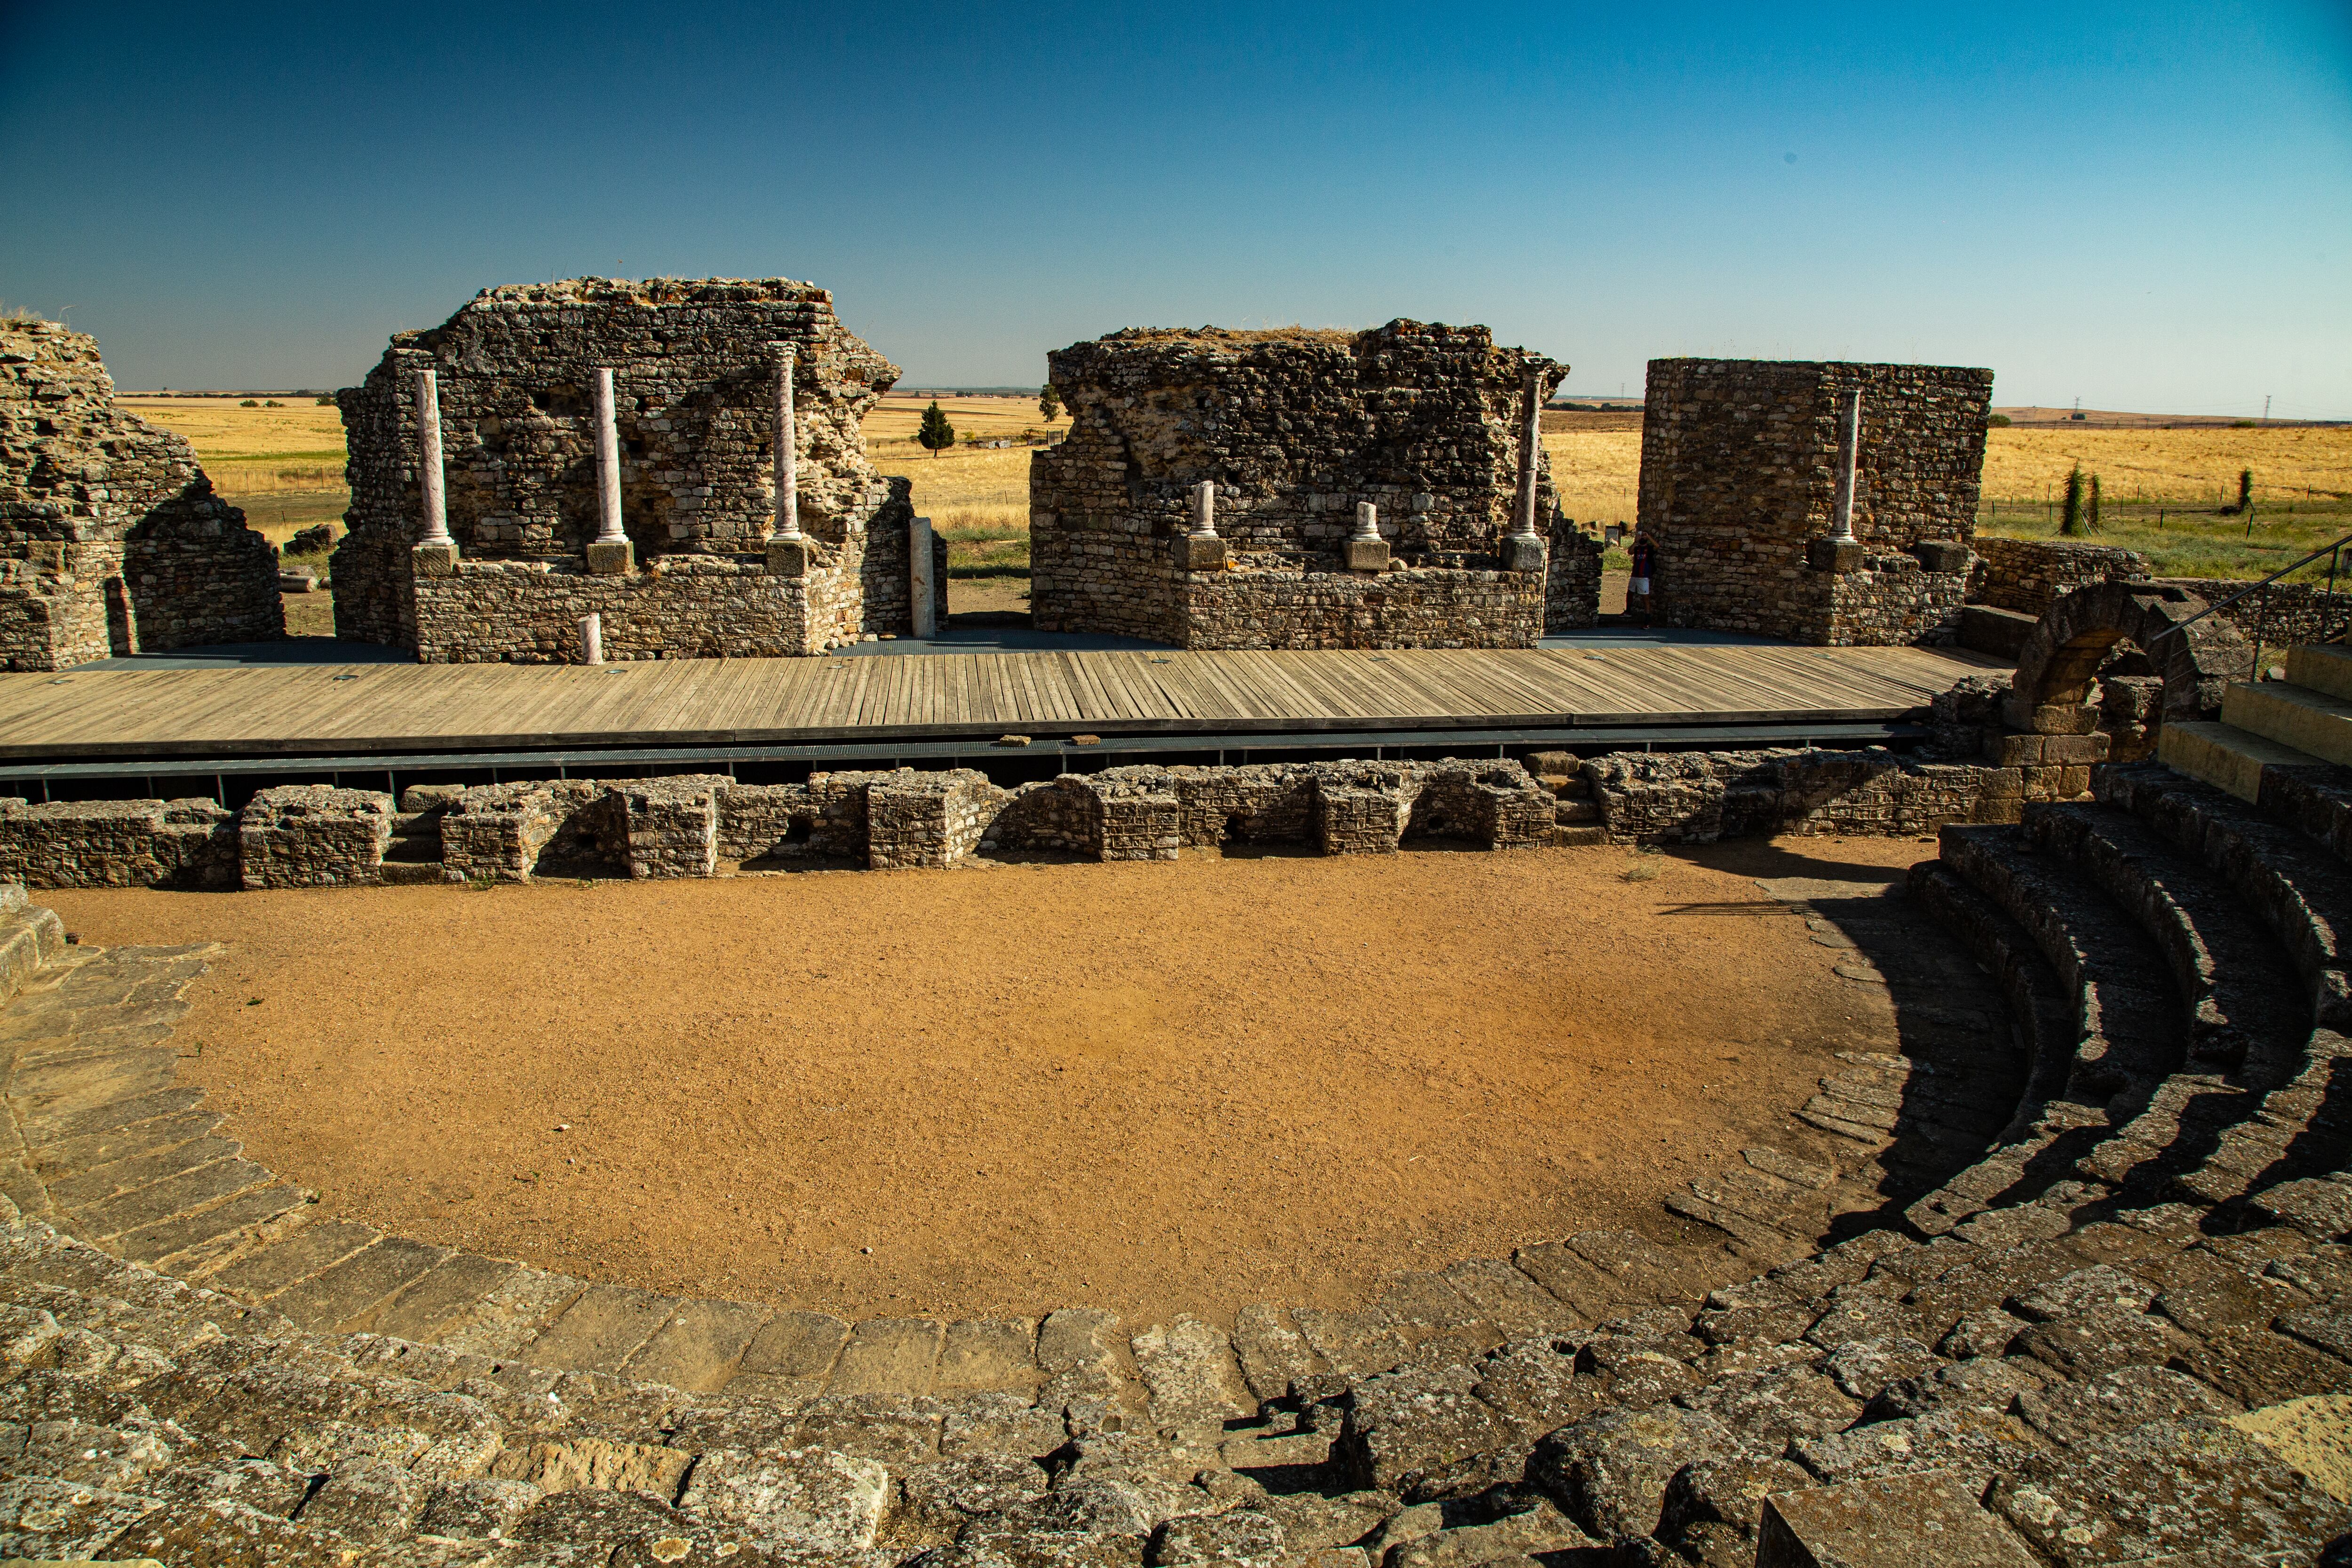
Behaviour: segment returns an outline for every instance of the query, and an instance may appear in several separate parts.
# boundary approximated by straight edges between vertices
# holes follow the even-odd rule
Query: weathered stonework
[[[37,804],[12,797],[0,801],[0,877],[35,888],[122,887],[227,888],[238,885],[239,851],[236,816],[206,799],[67,801]]]
[[[1898,837],[1932,833],[1948,823],[2015,823],[2027,801],[2072,798],[2088,788],[2088,768],[2083,767],[2075,788],[2061,791],[2072,780],[2058,769],[1915,761],[1880,748],[1844,752],[1790,749],[1707,752],[1608,754],[1584,763],[1611,838],[1620,843],[1707,843],[1727,838],[1786,834]]]
[[[1972,542],[1979,560],[1970,575],[1969,600],[2040,617],[2063,595],[2087,584],[2118,578],[2146,578],[2147,560],[2132,551],[2065,540],[2021,540],[1980,535]]]
[[[1967,581],[1992,379],[1990,371],[1937,366],[1667,359],[1650,362],[1646,387],[1638,530],[1658,552],[1654,605],[1664,624],[1763,633],[1805,643],[1850,646],[1947,639],[1955,630]],[[1822,557],[1813,547],[1831,532],[1841,450],[1840,411],[1856,388],[1864,399],[1853,524],[1858,546]]]
[[[1551,521],[1546,578],[1543,630],[1548,636],[1597,626],[1604,546],[1600,539],[1584,531],[1570,520],[1556,513]]]
[[[186,440],[118,407],[94,340],[53,322],[0,321],[0,668],[47,671],[121,654],[221,643],[269,640],[284,636],[276,558],[262,536],[244,527],[244,513],[217,499]]]
[[[1049,375],[1074,417],[1070,436],[1031,458],[1032,612],[1040,629],[1118,633],[1191,647],[1530,647],[1543,626],[1545,582],[1538,546],[1535,570],[1505,570],[1519,466],[1519,429],[1530,376],[1548,397],[1566,368],[1520,350],[1496,349],[1487,330],[1397,321],[1366,332],[1129,330],[1049,354]],[[1359,502],[1374,504],[1390,560],[1384,569],[1349,571],[1347,550]],[[1214,484],[1214,540],[1194,536],[1193,491],[1203,481]],[[1554,512],[1548,471],[1538,449],[1538,533]]]
[[[263,790],[248,801],[238,819],[241,882],[247,889],[283,888],[371,885],[382,880],[382,866],[394,826],[394,798],[384,792],[341,789],[326,785],[293,785]]]
[[[438,329],[400,333],[363,385],[341,392],[352,502],[334,565],[338,636],[416,648],[425,661],[559,661],[580,658],[580,618],[600,614],[606,658],[814,653],[864,637],[910,631],[908,484],[878,476],[866,458],[859,424],[898,371],[838,322],[827,290],[786,279],[583,279],[485,290]],[[453,550],[415,548],[425,528],[414,380],[428,368],[436,374]],[[775,375],[782,347],[793,351],[798,513],[806,546],[768,548],[774,510]],[[613,372],[625,552],[596,545],[598,482],[589,387],[598,368]]]

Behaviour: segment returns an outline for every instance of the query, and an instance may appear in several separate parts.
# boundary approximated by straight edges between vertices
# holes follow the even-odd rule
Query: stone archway
[[[2116,643],[2129,639],[2145,653],[2164,684],[2163,716],[2167,721],[2217,718],[2227,684],[2245,677],[2252,649],[2235,626],[2215,615],[2179,629],[2208,608],[2206,602],[2182,590],[2145,581],[2112,580],[2080,587],[2053,602],[2021,647],[2003,716],[2013,729],[2045,734],[2087,733],[2095,710],[2087,706],[2095,676]]]

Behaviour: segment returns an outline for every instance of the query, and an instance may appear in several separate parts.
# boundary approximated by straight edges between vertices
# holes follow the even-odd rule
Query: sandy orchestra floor
[[[256,1157],[347,1214],[405,1234],[621,1283],[866,1314],[1023,1314],[1084,1301],[1143,1320],[1189,1310],[1220,1321],[1248,1300],[1341,1305],[1375,1294],[1388,1275],[1602,1225],[1671,1234],[1662,1195],[1730,1151],[1779,1136],[1836,1048],[1885,1047],[1893,1027],[1884,992],[1835,979],[1835,954],[1758,889],[1754,876],[1888,876],[1934,849],[1910,841],[1793,839],[1655,857],[1611,848],[1500,854],[1431,851],[1379,859],[1191,858],[1173,865],[1020,865],[945,872],[819,873],[703,882],[221,894],[69,890],[47,896],[82,942],[227,943],[179,1034],[187,1069]]]

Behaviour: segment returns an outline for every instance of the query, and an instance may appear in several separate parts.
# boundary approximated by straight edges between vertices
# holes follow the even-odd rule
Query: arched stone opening
[[[2093,683],[2120,642],[2137,646],[2163,684],[2162,718],[2170,721],[2217,718],[2225,687],[2246,675],[2252,650],[2234,626],[2219,616],[2195,619],[2208,608],[2206,602],[2179,589],[2142,581],[2098,582],[2074,590],[2053,602],[2021,647],[2003,716],[2015,730],[2050,735],[2087,734],[2098,726]]]

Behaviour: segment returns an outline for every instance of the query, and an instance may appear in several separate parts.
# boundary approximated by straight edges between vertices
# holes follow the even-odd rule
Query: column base
[[[1178,537],[1173,542],[1174,563],[1179,569],[1194,571],[1221,570],[1227,564],[1226,543],[1219,537],[1198,537],[1187,534]]]
[[[1385,539],[1350,539],[1343,543],[1343,557],[1348,571],[1376,572],[1386,570],[1392,562],[1391,547]]]
[[[765,551],[766,571],[768,574],[796,578],[805,576],[812,563],[813,554],[808,538],[804,535],[794,538],[771,537]]]
[[[1503,540],[1499,552],[1503,570],[1514,572],[1544,572],[1547,564],[1547,550],[1545,542],[1539,536],[1509,535]]]
[[[459,549],[454,541],[428,541],[413,546],[414,569],[416,574],[427,576],[451,576],[456,574],[460,557]]]
[[[1824,537],[1811,540],[1808,542],[1808,563],[1813,570],[1835,574],[1850,573],[1863,568],[1865,550],[1859,542],[1845,542]]]
[[[634,552],[632,544],[625,541],[614,542],[591,542],[583,548],[586,569],[591,574],[604,575],[625,574],[634,568]]]

